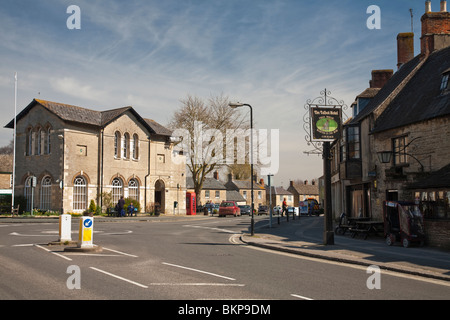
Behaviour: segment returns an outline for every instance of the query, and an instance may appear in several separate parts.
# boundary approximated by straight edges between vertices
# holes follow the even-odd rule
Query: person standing
[[[124,217],[125,215],[124,209],[125,201],[122,195],[118,202],[118,207],[119,213],[121,217]]]

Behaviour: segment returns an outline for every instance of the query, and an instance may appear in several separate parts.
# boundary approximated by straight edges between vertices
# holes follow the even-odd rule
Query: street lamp
[[[230,102],[229,107],[233,108],[233,109],[245,106],[248,106],[250,109],[250,130],[251,128],[250,135],[250,141],[251,139],[250,146],[250,152],[251,160],[250,158],[251,166],[251,236],[255,235],[254,234],[254,191],[253,180],[254,176],[253,169],[253,113],[251,105],[237,102],[235,103]]]

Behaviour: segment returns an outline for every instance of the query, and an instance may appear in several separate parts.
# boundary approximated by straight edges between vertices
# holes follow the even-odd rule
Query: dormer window
[[[450,70],[447,70],[447,71],[443,73],[442,80],[440,88],[441,91],[444,91],[448,89],[449,85],[448,86],[449,82]]]

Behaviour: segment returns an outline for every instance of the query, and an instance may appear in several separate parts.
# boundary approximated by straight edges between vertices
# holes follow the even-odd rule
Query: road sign
[[[91,248],[94,246],[93,243],[93,217],[89,217],[83,216],[80,220],[79,232],[78,247],[83,248]]]

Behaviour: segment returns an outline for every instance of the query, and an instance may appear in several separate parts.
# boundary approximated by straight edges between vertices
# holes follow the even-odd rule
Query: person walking
[[[119,215],[122,217],[126,216],[125,215],[124,209],[125,201],[122,195],[118,202],[118,205]]]
[[[287,205],[286,198],[284,198],[282,205],[282,212],[281,216],[283,216],[286,211],[286,216],[287,214]]]

